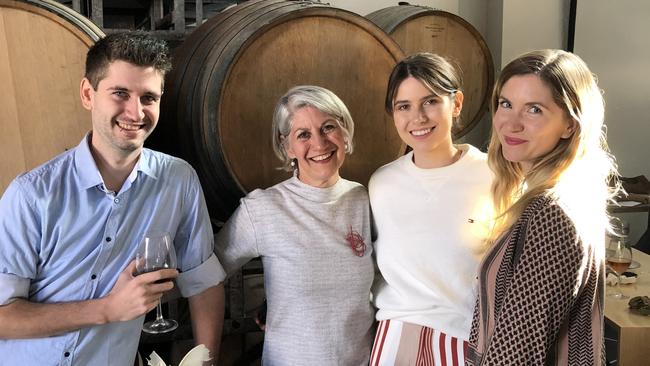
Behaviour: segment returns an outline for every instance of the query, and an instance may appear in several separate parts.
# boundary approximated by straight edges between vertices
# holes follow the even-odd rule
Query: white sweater
[[[428,169],[418,168],[413,162],[412,152],[378,169],[373,175],[369,183],[369,194],[378,236],[375,245],[377,264],[381,274],[376,280],[373,288],[374,302],[378,309],[377,320],[397,319],[401,321],[430,327],[462,339],[468,339],[475,299],[475,280],[478,266],[485,250],[484,242],[492,216],[490,189],[492,174],[487,165],[486,155],[470,145],[458,145],[463,154],[458,161],[447,167]]]

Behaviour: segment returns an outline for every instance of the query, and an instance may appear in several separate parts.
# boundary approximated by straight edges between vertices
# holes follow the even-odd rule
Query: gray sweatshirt
[[[255,190],[241,200],[240,206],[216,236],[215,251],[226,272],[232,273],[252,258],[262,256],[268,309],[263,358],[264,365],[368,365],[373,334],[374,312],[369,300],[374,271],[372,252],[370,213],[367,191],[361,184],[341,179],[330,188],[316,188],[305,184],[293,177],[265,190]]]

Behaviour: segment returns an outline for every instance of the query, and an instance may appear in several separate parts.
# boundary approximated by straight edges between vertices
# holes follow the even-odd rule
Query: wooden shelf
[[[231,5],[243,2],[242,0],[108,0],[89,0],[83,1],[79,0],[65,1],[59,0],[59,2],[74,9],[91,20],[99,27],[108,33],[125,30],[141,30],[154,33],[162,38],[181,38],[187,33],[200,25],[208,18]]]
[[[623,213],[646,212],[650,212],[650,204],[639,203],[638,205],[632,206],[622,206],[612,205],[608,206],[608,210],[613,213]]]

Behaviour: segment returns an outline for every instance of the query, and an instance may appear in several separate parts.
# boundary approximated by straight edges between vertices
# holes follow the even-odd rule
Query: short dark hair
[[[409,56],[398,63],[393,69],[389,78],[385,100],[385,109],[388,114],[393,113],[393,103],[399,87],[403,81],[409,77],[413,77],[421,82],[432,92],[438,95],[445,94],[453,94],[462,88],[462,78],[457,68],[447,59],[439,55],[425,52],[421,52]]]
[[[85,76],[90,82],[94,89],[97,89],[98,84],[105,76],[110,63],[118,60],[125,61],[138,66],[152,67],[161,74],[164,79],[165,74],[171,70],[171,57],[169,53],[169,49],[165,41],[157,39],[143,32],[120,32],[110,34],[100,40],[90,48],[87,54]]]

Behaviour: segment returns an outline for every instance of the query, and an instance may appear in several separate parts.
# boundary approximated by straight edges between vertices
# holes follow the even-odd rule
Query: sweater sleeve
[[[218,258],[225,270],[229,275],[240,268],[249,261],[254,258],[260,256],[257,243],[257,238],[253,221],[246,204],[246,199],[243,199],[240,205],[215,237],[215,252]]]
[[[513,272],[510,284],[503,292],[503,301],[500,309],[495,309],[495,322],[492,336],[484,352],[482,365],[542,365],[546,363],[550,349],[556,340],[581,287],[587,252],[578,238],[576,230],[570,219],[558,205],[550,205],[542,208],[531,216],[519,260]]]

